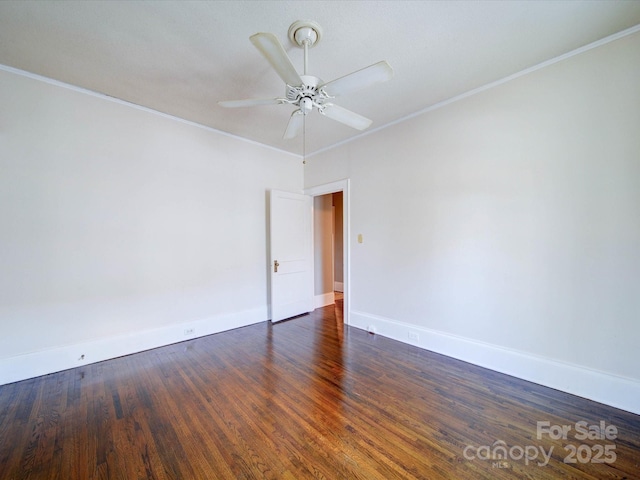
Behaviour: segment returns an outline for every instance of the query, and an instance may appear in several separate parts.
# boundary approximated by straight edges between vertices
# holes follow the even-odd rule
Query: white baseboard
[[[496,371],[628,411],[640,415],[640,381],[603,372],[580,366],[522,352],[397,321],[363,312],[351,311],[350,325],[368,331],[372,328],[377,334]]]
[[[334,282],[334,291],[340,292],[344,292],[344,283],[342,282],[336,282],[338,281]]]
[[[335,302],[335,295],[333,291],[329,293],[318,295],[316,295],[314,299],[315,304],[315,308],[321,308],[325,306],[334,304]]]
[[[77,344],[62,346],[37,352],[0,359],[0,385],[48,374],[135,353],[245,326],[265,321],[269,318],[266,307],[225,315],[220,315],[194,321],[172,325],[156,329],[136,332],[126,335],[99,339]]]

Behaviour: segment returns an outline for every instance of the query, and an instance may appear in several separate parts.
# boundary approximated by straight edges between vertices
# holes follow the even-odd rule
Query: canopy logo
[[[463,451],[464,458],[468,460],[490,460],[494,462],[492,467],[499,468],[508,468],[509,464],[505,460],[513,460],[518,461],[524,459],[525,466],[539,458],[542,460],[537,462],[537,466],[546,466],[550,459],[553,451],[553,447],[549,448],[548,452],[541,446],[530,445],[524,446],[515,445],[510,447],[503,440],[497,440],[491,445],[486,445],[475,447],[472,445],[467,445]]]

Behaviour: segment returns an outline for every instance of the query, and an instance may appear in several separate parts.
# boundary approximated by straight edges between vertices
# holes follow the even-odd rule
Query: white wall
[[[362,327],[375,326],[380,333],[504,372],[640,413],[640,183],[640,34],[637,33],[551,65],[310,158],[305,173],[306,188],[345,178],[351,178],[351,294],[352,324]],[[360,245],[355,240],[360,232],[365,240]]]
[[[134,107],[0,69],[0,329],[0,384],[259,321],[267,320],[266,190],[273,188],[301,192],[302,164],[296,157]]]

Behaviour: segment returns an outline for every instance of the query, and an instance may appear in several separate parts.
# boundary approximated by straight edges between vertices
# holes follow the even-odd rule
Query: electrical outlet
[[[414,341],[419,341],[419,334],[415,332],[409,332],[408,335],[409,340]]]
[[[193,328],[188,328],[184,330],[184,335],[187,336],[194,335],[195,333],[195,328],[191,327]]]

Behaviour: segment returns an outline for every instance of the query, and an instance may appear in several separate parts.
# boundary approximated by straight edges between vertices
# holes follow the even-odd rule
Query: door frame
[[[304,194],[313,197],[340,192],[343,192],[343,256],[344,310],[344,324],[349,325],[350,321],[351,288],[350,273],[350,248],[351,244],[350,219],[350,179],[345,179],[329,183],[308,188],[304,190]]]

